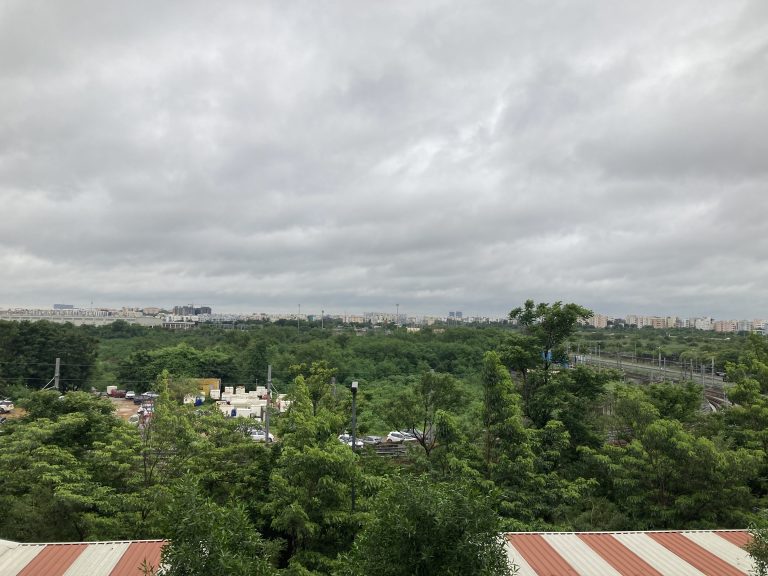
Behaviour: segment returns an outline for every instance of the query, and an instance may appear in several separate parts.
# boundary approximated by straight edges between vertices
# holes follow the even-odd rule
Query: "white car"
[[[417,441],[416,437],[412,434],[407,432],[399,431],[391,431],[387,436],[385,441],[389,443],[394,443],[415,442]]]
[[[342,443],[347,445],[351,447],[352,445],[352,436],[346,432],[338,436],[338,440]],[[362,448],[364,444],[362,440],[358,438],[355,438],[355,448]]]
[[[14,404],[9,400],[2,400],[4,401],[0,401],[0,414],[6,413],[10,413],[14,408]]]
[[[255,429],[250,431],[250,435],[251,439],[257,442],[265,442],[267,437],[265,430],[257,430]],[[274,442],[274,435],[271,433],[269,433],[269,442]]]
[[[136,395],[134,391],[127,391],[125,395],[125,399],[128,400],[132,400],[134,399]]]

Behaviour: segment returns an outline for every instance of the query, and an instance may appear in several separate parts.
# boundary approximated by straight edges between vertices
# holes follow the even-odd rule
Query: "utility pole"
[[[297,332],[300,333],[300,322],[301,310],[301,306],[302,305],[298,304],[297,327]]]
[[[397,303],[396,306],[396,326],[399,326],[399,303]]]
[[[356,435],[356,396],[358,388],[358,381],[353,381],[351,385],[352,399],[352,420],[351,424],[352,430],[352,450],[355,451]],[[355,510],[355,502],[356,496],[354,480],[352,480],[351,489],[351,509],[353,513]]]
[[[267,383],[267,402],[265,414],[265,442],[269,442],[270,416],[271,394],[271,386],[272,382],[271,375],[272,368],[270,363],[268,366]]]
[[[55,363],[54,386],[55,390],[60,390],[60,358],[57,357]]]
[[[321,330],[324,329],[324,310],[321,310]]]

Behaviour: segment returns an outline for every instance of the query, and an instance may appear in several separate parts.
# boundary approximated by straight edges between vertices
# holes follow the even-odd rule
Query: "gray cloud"
[[[396,301],[404,311],[502,314],[526,298],[575,301],[607,313],[712,314],[719,317],[768,316],[765,222],[768,147],[762,132],[768,123],[768,17],[760,1],[662,2],[562,2],[541,6],[526,2],[323,3],[182,2],[110,4],[82,0],[63,3],[0,1],[0,305],[75,303],[162,305],[194,301],[222,310],[328,310],[390,309]]]

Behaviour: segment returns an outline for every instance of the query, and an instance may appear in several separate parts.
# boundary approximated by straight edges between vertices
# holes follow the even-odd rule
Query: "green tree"
[[[521,334],[511,334],[506,336],[505,340],[499,348],[499,356],[504,365],[510,370],[519,374],[523,382],[524,390],[526,387],[526,383],[528,372],[536,367],[541,360],[541,355],[538,344],[535,338]]]
[[[531,375],[530,383],[534,384],[528,397],[527,414],[535,426],[540,428],[553,419],[561,421],[569,432],[571,446],[585,445],[598,446],[603,442],[603,419],[601,414],[604,403],[604,394],[607,384],[618,375],[608,370],[597,370],[584,366],[579,366],[572,370],[557,371],[545,382],[541,372],[536,372]]]
[[[88,333],[84,327],[76,327],[69,323],[59,324],[47,321],[27,322],[12,322],[0,321],[0,379],[9,383],[19,382],[31,388],[40,389],[53,379],[56,358],[61,358],[60,391],[87,389],[97,357],[97,340]]]
[[[509,314],[510,320],[516,320],[525,333],[534,338],[538,344],[541,355],[541,364],[545,372],[549,369],[562,344],[573,334],[581,321],[585,321],[592,315],[592,311],[573,303],[563,304],[559,301],[552,304],[544,303],[534,304],[533,300],[527,300],[523,307],[514,308]]]
[[[768,522],[766,519],[765,510],[762,513],[749,528],[749,532],[752,538],[745,548],[752,558],[754,565],[754,569],[750,572],[754,576],[768,576]]]
[[[437,420],[440,412],[451,412],[461,403],[461,396],[459,383],[452,375],[432,372],[425,372],[413,385],[403,390],[393,403],[388,412],[388,420],[395,428],[406,430],[413,433],[417,441],[428,457],[437,445]]]
[[[562,346],[568,338],[573,335],[580,322],[589,318],[593,314],[590,310],[573,303],[563,304],[559,301],[552,304],[544,303],[535,304],[532,300],[527,300],[522,307],[515,308],[509,314],[509,318],[517,322],[524,334],[530,338],[528,343],[535,342],[538,359],[538,365],[541,372],[541,378],[534,380],[528,378],[524,379],[523,398],[526,414],[530,416],[529,405],[532,396],[539,385],[548,385],[551,375],[551,369],[553,362],[565,360],[565,352]],[[525,359],[528,353],[521,352],[517,355]],[[523,366],[524,372],[528,370]]]
[[[499,535],[500,527],[491,496],[473,484],[461,482],[435,482],[425,476],[393,478],[372,502],[371,510],[352,550],[338,571],[338,576],[507,576],[516,572],[508,562],[503,542]]]
[[[84,540],[96,538],[124,538],[129,535],[133,521],[131,509],[134,500],[116,496],[124,490],[123,480],[136,463],[135,452],[138,442],[136,432],[112,416],[110,403],[81,392],[70,392],[60,399],[57,391],[34,392],[29,405],[31,410],[25,418],[4,426],[0,452],[0,507],[4,512],[0,530],[0,537],[25,541],[53,541]],[[109,451],[110,463],[104,462]]]
[[[649,399],[666,418],[675,419],[681,422],[690,423],[696,418],[704,399],[702,386],[693,382],[687,382],[682,384],[663,383],[650,385],[647,392]]]
[[[328,397],[331,387],[332,379],[338,370],[329,366],[328,362],[323,360],[312,363],[308,372],[305,364],[296,365],[291,367],[291,371],[295,374],[303,374],[312,408],[313,417],[317,415],[319,405],[324,399]]]
[[[748,485],[757,478],[759,460],[755,452],[743,449],[732,449],[710,439],[696,436],[684,430],[680,422],[675,420],[657,419],[635,433],[636,437],[624,447],[607,445],[596,451],[589,448],[581,448],[587,462],[591,462],[601,489],[625,514],[630,523],[629,529],[704,528],[743,526],[749,522],[755,501]]]
[[[487,352],[483,359],[482,381],[483,389],[483,456],[486,479],[497,478],[497,470],[503,470],[503,476],[508,472],[514,477],[514,468],[519,465],[521,458],[529,458],[527,434],[522,423],[522,413],[520,408],[519,395],[515,392],[508,372],[495,352]]]
[[[151,388],[156,378],[163,370],[167,370],[170,376],[174,378],[219,378],[229,383],[237,379],[238,370],[234,356],[228,352],[213,348],[200,350],[183,342],[175,346],[165,347],[150,351],[140,350],[130,354],[128,358],[121,362],[118,371],[120,381],[136,383],[135,388],[137,392],[142,392]]]
[[[287,414],[281,417],[279,427],[281,440],[279,456],[271,472],[269,501],[263,507],[264,516],[271,519],[269,527],[274,534],[286,540],[285,560],[290,559],[291,569],[300,575],[304,569],[329,574],[338,554],[348,549],[351,542],[349,535],[354,533],[357,515],[351,509],[352,485],[363,487],[362,478],[357,463],[358,456],[347,446],[339,442],[335,436],[341,422],[338,415],[322,407],[314,415],[312,404],[304,377],[299,374],[294,381],[293,402]]]
[[[275,544],[264,540],[251,523],[242,505],[236,502],[230,502],[224,506],[218,504],[203,494],[195,479],[190,477],[180,481],[174,487],[169,505],[164,518],[165,532],[168,543],[163,549],[162,558],[163,567],[162,574],[166,576],[205,576],[216,575],[239,576],[273,576],[279,574],[272,563],[277,550]]]

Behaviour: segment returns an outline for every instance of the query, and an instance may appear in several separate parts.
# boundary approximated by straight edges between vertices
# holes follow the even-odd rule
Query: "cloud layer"
[[[170,305],[192,301],[223,310],[259,310],[353,311],[394,308],[413,313],[503,314],[526,298],[575,301],[602,312],[768,317],[768,242],[765,225],[768,214],[768,5],[762,1],[598,2],[351,2],[66,2],[2,0],[0,12],[0,305],[47,305],[61,301],[110,305]]]

